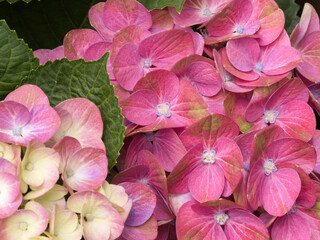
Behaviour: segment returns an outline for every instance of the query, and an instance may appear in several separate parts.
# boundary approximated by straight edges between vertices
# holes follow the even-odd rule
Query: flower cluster
[[[64,224],[63,217],[67,215],[74,220],[80,213],[82,230],[86,239],[159,239],[275,239],[319,239],[320,213],[320,132],[316,128],[316,119],[312,107],[320,114],[320,28],[318,15],[310,4],[305,5],[300,22],[289,37],[284,28],[284,14],[274,0],[187,0],[179,15],[173,7],[149,12],[136,0],[109,0],[93,5],[89,12],[89,19],[93,29],[72,30],[65,36],[63,45],[53,50],[36,50],[41,63],[65,56],[69,59],[96,60],[109,50],[110,56],[107,68],[125,118],[126,140],[117,164],[118,173],[111,178],[112,185],[104,182],[107,172],[107,163],[103,156],[105,149],[100,140],[102,126],[93,110],[81,100],[66,101],[54,108],[58,115],[49,107],[43,97],[37,97],[37,104],[32,100],[36,94],[26,97],[12,92],[0,106],[0,139],[13,145],[3,145],[13,153],[20,150],[15,145],[27,146],[20,168],[16,157],[6,165],[3,178],[11,187],[6,200],[12,208],[4,207],[3,229],[9,229],[11,222],[25,211],[32,212],[43,222],[45,212],[36,211],[34,206],[39,202],[45,207],[52,206],[53,191],[59,192],[59,202],[68,191],[70,195],[64,209],[58,204],[48,213],[56,223],[49,222],[49,235],[59,236]],[[25,200],[30,200],[23,209],[16,211],[22,200],[19,183]],[[55,184],[60,174],[64,187]],[[26,227],[20,220],[20,230]],[[78,234],[76,224],[72,228]]]
[[[105,181],[108,171],[108,161],[104,144],[101,139],[102,135],[103,124],[98,107],[88,100],[83,98],[70,99],[60,103],[54,108],[50,106],[47,97],[40,88],[34,85],[24,85],[9,94],[0,104],[0,200],[0,235],[3,240],[20,239],[26,240],[33,239],[55,239],[59,240],[74,239],[80,240],[83,236],[87,239],[115,239],[121,235],[125,221],[131,209],[132,203],[123,187],[110,184]]]

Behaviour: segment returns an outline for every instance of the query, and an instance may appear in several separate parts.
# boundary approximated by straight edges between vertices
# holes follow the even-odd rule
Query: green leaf
[[[18,38],[15,31],[10,30],[8,26],[4,20],[0,20],[0,100],[4,99],[8,93],[15,89],[20,83],[22,79],[28,76],[33,69],[37,68],[38,64],[39,64],[38,59],[34,59],[32,51],[28,47],[23,40]]]
[[[115,165],[117,157],[119,156],[119,151],[123,144],[125,127],[123,125],[123,117],[118,103],[118,99],[115,95],[114,88],[110,83],[106,68],[109,53],[106,53],[102,58],[96,61],[86,62],[82,59],[70,61],[66,59],[58,60],[53,62],[48,62],[43,66],[41,66],[28,77],[23,83],[35,84],[41,88],[49,98],[51,104],[55,106],[62,101],[70,98],[83,97],[88,99],[95,103],[99,108],[101,113],[104,125],[103,140],[105,144],[109,163],[109,170]]]
[[[12,4],[19,1],[20,0],[0,0],[0,2],[6,1],[11,4]],[[32,1],[33,0],[22,0],[23,2],[28,3]],[[39,1],[41,0],[37,0]]]
[[[150,11],[156,9],[162,9],[168,6],[170,6],[175,7],[178,13],[180,13],[182,9],[183,5],[185,2],[185,0],[137,0],[141,3]]]
[[[7,2],[0,2],[0,19],[5,19],[10,27],[16,30],[18,36],[26,41],[33,50],[43,48],[47,48],[51,49],[63,44],[63,37],[72,29],[87,28],[91,28],[88,19],[88,12],[91,6],[103,0],[44,0],[38,1],[34,0],[27,4],[25,2],[19,1],[12,5]]]
[[[300,7],[298,4],[296,4],[294,0],[276,0],[276,1],[279,6],[283,11],[285,15],[285,28],[289,36],[293,30],[298,23],[300,19],[297,15],[298,12]]]

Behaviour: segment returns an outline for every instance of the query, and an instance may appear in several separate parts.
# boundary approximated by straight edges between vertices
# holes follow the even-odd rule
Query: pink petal
[[[163,10],[156,10],[158,9],[150,11],[152,18],[152,26],[150,30],[152,33],[161,32],[159,31],[169,30],[173,29],[174,26],[173,19],[169,13],[169,11],[167,10],[161,9]]]
[[[63,44],[62,46],[59,46],[51,50],[49,49],[39,49],[33,52],[35,57],[39,58],[39,61],[41,65],[44,65],[48,60],[53,61],[57,59],[61,59],[65,57]]]
[[[152,24],[152,19],[150,14],[144,6],[138,2],[134,0],[111,0],[106,2],[104,6],[103,13],[103,18],[105,26],[111,30],[116,32],[121,29],[130,25],[136,25],[146,29],[150,28]]]
[[[267,148],[267,154],[268,158],[273,159],[274,164],[285,163],[291,163],[301,168],[308,174],[310,174],[314,167],[316,160],[316,152],[314,148],[310,145],[304,141],[292,138],[284,138],[275,141],[270,144]]]
[[[158,95],[159,99],[159,103],[171,102],[177,95],[179,91],[180,85],[180,84],[179,80],[175,74],[169,71],[160,69],[148,73],[145,77],[141,78],[137,83],[134,89],[134,92],[143,89],[148,89],[152,90]]]
[[[115,32],[107,28],[104,23],[103,15],[103,11],[105,3],[106,2],[99,2],[91,7],[88,14],[89,19],[90,23],[98,32],[103,38],[104,40],[108,42],[112,42],[113,37],[115,33]]]
[[[313,171],[319,174],[320,174],[320,151],[319,153],[320,149],[320,130],[316,130],[316,131],[313,137],[310,141],[309,143],[313,145],[317,153],[317,158],[314,170]]]
[[[228,41],[226,48],[226,52],[229,60],[234,67],[239,70],[243,72],[247,72],[252,71],[256,64],[257,64],[260,52],[260,48],[258,43],[255,39],[249,38],[238,38],[240,39],[236,39]]]
[[[203,148],[201,144],[200,144],[198,145],[197,145],[193,148],[189,150],[186,154],[178,163],[172,171],[167,180],[168,182],[168,188],[170,193],[184,193],[188,192],[188,183],[189,177],[193,170],[202,163],[201,161],[203,153]]]
[[[38,86],[29,84],[26,84],[16,89],[7,95],[4,101],[14,101],[19,103],[27,107],[29,111],[35,106],[40,104],[49,105],[49,101],[48,98],[42,90]]]
[[[241,79],[246,80],[242,82],[244,82],[256,80],[261,76],[259,74],[253,71],[248,72],[244,72],[240,71],[234,67],[228,58],[226,50],[226,48],[223,48],[221,52],[222,64],[226,71]],[[235,82],[238,84],[238,81]]]
[[[85,61],[90,61],[97,60],[103,56],[106,52],[111,50],[111,46],[112,44],[108,42],[99,42],[90,46],[85,52],[83,57]]]
[[[128,98],[123,104],[122,114],[130,121],[139,125],[148,125],[152,123],[156,120],[157,116],[156,111],[157,113],[157,104],[159,104],[159,99],[155,92],[151,90],[141,90],[137,91]],[[140,117],[142,113],[143,117]]]
[[[266,0],[264,1],[254,1],[253,4],[254,5],[253,14],[251,17],[253,19],[259,19],[261,26],[259,30],[255,35],[256,36],[260,46],[265,46],[271,43],[280,35],[283,30],[285,22],[285,17],[283,12],[278,6],[276,2],[272,0]]]
[[[276,240],[289,239],[287,240],[304,239],[311,239],[311,233],[308,221],[302,217],[295,213],[291,213],[293,214],[287,214],[284,216],[279,218],[274,222],[271,233],[272,239]]]
[[[270,214],[276,216],[282,216],[288,212],[291,208],[296,200],[299,194],[301,187],[301,182],[299,176],[296,171],[290,168],[281,168],[276,171],[271,173],[269,176],[265,176],[261,187],[259,196],[262,204],[265,210]]]
[[[227,197],[227,196],[231,195],[240,181],[242,176],[241,170],[243,167],[243,160],[242,156],[241,151],[236,143],[232,140],[228,138],[222,137],[217,140],[213,148],[216,152],[216,156],[215,157],[217,162],[222,169],[226,180],[226,184],[224,188],[223,196]]]
[[[220,76],[217,71],[211,64],[204,62],[194,62],[190,64],[189,64],[185,72],[187,78],[190,82],[194,84],[194,86],[198,91],[198,92],[204,96],[213,96],[217,94],[220,90],[221,88],[221,80]]]
[[[309,175],[304,172],[301,168],[297,167],[296,168],[296,169],[300,177],[301,183],[301,190],[298,197],[296,201],[297,204],[306,208],[310,208],[314,206],[317,200],[316,197],[316,190],[315,185],[309,176]]]
[[[317,13],[316,11],[311,4],[305,2],[304,6],[300,20],[300,21],[293,31],[290,37],[291,38],[292,46],[297,47],[300,41],[306,36],[315,31],[316,31],[320,30],[319,18]]]
[[[225,116],[218,114],[214,114],[204,118],[187,128],[180,136],[182,142],[186,148],[188,150],[197,144],[203,144],[208,147],[213,145],[215,141],[221,137],[234,138],[238,135],[239,131],[239,127],[229,118]]]
[[[133,227],[125,225],[124,229],[121,236],[120,236],[119,240],[134,240],[141,239],[148,240],[152,240],[156,239],[158,232],[158,224],[156,218],[152,215],[145,223],[139,226]]]
[[[315,131],[316,122],[315,121],[315,117],[313,111],[310,106],[301,101],[295,100],[284,105],[278,110],[279,114],[276,120],[275,124],[281,127],[285,132],[287,134],[291,137],[297,138],[305,141],[309,141],[312,137]]]
[[[266,104],[266,109],[274,109],[290,101],[297,100],[304,101],[302,102],[307,102],[309,98],[309,92],[307,88],[303,82],[298,78],[293,78],[280,87],[278,90],[271,95]]]
[[[64,42],[63,43],[65,55],[69,60],[80,59],[78,58],[83,58],[87,49],[92,45],[99,42],[104,42],[103,38],[95,31],[90,29],[75,29],[77,30],[72,30],[68,32],[64,38]]]
[[[169,30],[167,31],[161,32],[153,35],[145,39],[140,43],[138,51],[142,58],[150,60],[153,65],[159,68],[169,69],[170,67],[185,56],[190,55],[194,53],[194,44],[192,36],[189,32],[182,30]]]
[[[159,131],[154,135],[153,148],[153,152],[163,167],[165,171],[171,172],[176,165],[183,156],[185,155],[186,151],[185,147],[184,147],[176,133],[175,133],[173,129],[164,129]]]
[[[57,112],[53,108],[48,105],[37,105],[31,110],[30,115],[31,113],[31,118],[27,125],[23,126],[22,133],[25,138],[29,140],[36,139],[44,143],[48,141],[56,132],[59,129],[60,125],[60,118]]]
[[[60,155],[61,159],[59,170],[61,174],[63,171],[68,160],[71,159],[72,155],[74,154],[81,149],[81,145],[78,140],[72,137],[65,136],[67,137],[64,137],[54,145],[53,149],[57,151]]]
[[[269,235],[268,231],[266,227],[260,219],[251,213],[247,211],[240,209],[232,209],[227,212],[227,214],[229,217],[225,225],[224,230],[226,235],[228,239],[232,239],[261,240],[265,240],[269,239]]]
[[[144,71],[141,57],[139,56],[137,46],[132,43],[127,43],[119,49],[118,53],[115,58],[113,64],[113,71],[114,75],[121,87],[127,90],[132,91],[135,85],[138,81],[144,75]]]
[[[112,53],[110,59],[113,63],[115,57],[117,54],[120,48],[125,44],[129,42],[133,43],[137,46],[139,46],[140,42],[145,38],[150,36],[151,35],[149,31],[138,26],[129,26],[118,31],[113,38],[112,43]]]
[[[222,228],[216,221],[213,216],[202,215],[193,210],[192,206],[198,202],[194,201],[189,201],[181,207],[177,216],[176,224],[176,228],[177,234],[178,239],[192,239],[190,238],[199,239],[203,239],[207,240],[211,239],[228,240]]]
[[[146,222],[151,216],[154,210],[156,203],[156,197],[150,188],[149,188],[145,186],[140,183],[133,183],[125,182],[120,184],[120,186],[124,187],[129,197],[133,202],[132,208],[126,221],[125,224],[129,226],[138,226]]]
[[[220,197],[223,191],[225,183],[224,175],[223,171],[219,165],[215,164],[205,164],[203,163],[193,170],[189,176],[188,181],[188,187],[193,197],[200,203],[213,200],[218,200]]]
[[[299,49],[302,56],[303,61],[297,68],[300,74],[307,78],[309,80],[313,82],[317,82],[320,81],[319,75],[320,67],[319,53],[318,53],[320,48],[320,44],[318,40],[320,37],[320,31],[317,31],[310,34],[301,41],[299,45]]]
[[[298,66],[301,62],[302,61],[301,56],[301,55],[298,50],[297,50],[292,47],[282,46],[284,47],[278,47],[273,50],[264,60],[262,64],[263,64],[263,72],[268,75],[277,75],[285,73],[293,69]]]
[[[53,139],[56,141],[60,140],[63,136],[70,136],[76,138],[80,142],[82,147],[90,147],[97,148],[105,150],[105,146],[101,139],[103,130],[103,124],[99,108],[95,104],[89,100],[85,98],[74,98],[63,101],[55,107],[61,119],[62,124]]]

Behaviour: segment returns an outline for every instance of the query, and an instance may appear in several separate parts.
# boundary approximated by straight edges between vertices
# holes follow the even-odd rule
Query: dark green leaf
[[[4,99],[8,93],[15,89],[18,86],[22,79],[29,75],[32,69],[35,69],[38,65],[38,59],[34,59],[32,51],[28,47],[23,40],[18,38],[15,32],[10,30],[8,26],[4,20],[0,20],[0,100]]]
[[[186,0],[137,0],[141,3],[150,11],[156,9],[162,9],[168,6],[171,6],[176,8],[177,12],[179,12],[180,14],[183,5],[185,1]]]
[[[28,83],[35,84],[38,86],[45,92],[49,99],[51,104],[55,106],[62,101],[71,98],[84,97],[92,101],[99,107],[102,117],[104,125],[104,129],[103,140],[106,146],[110,169],[115,165],[117,157],[119,156],[119,151],[123,144],[124,134],[123,117],[118,102],[118,100],[114,92],[114,88],[110,83],[106,70],[106,66],[109,53],[106,53],[102,58],[96,61],[86,62],[82,59],[70,61],[66,59],[58,60],[53,62],[48,62],[43,66],[41,66],[28,77],[23,83]]]
[[[16,30],[19,37],[25,40],[33,50],[41,48],[47,48],[51,49],[63,44],[63,39],[67,32],[73,29],[86,28],[91,28],[88,19],[88,12],[91,6],[103,0],[44,0],[38,1],[34,0],[27,4],[25,2],[19,1],[12,5],[7,2],[0,2],[0,19],[5,19],[11,28]]]
[[[297,15],[298,12],[300,7],[298,4],[296,4],[294,0],[276,0],[276,1],[280,8],[284,11],[285,17],[285,28],[289,35],[290,35],[292,31],[299,21],[300,19]]]

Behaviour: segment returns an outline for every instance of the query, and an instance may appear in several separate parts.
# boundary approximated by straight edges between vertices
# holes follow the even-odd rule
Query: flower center
[[[249,162],[245,162],[244,165],[244,169],[247,171],[249,171],[250,167],[250,163]]]
[[[244,26],[240,25],[241,26],[237,26],[236,31],[238,34],[242,34],[244,29]]]
[[[88,213],[84,216],[84,220],[88,222],[95,220],[94,219],[94,218],[93,214],[89,213]]]
[[[212,15],[212,13],[210,9],[207,8],[203,10],[203,16],[209,17],[208,16]]]
[[[219,225],[225,225],[226,221],[229,219],[228,215],[223,212],[221,213],[219,213],[214,215],[214,219],[216,220]]]
[[[278,111],[270,110],[266,110],[264,113],[264,122],[268,124],[269,123],[275,123],[276,117],[277,117],[279,113]]]
[[[144,59],[143,62],[143,66],[144,68],[148,68],[152,66],[152,62],[148,59]]]
[[[67,169],[66,172],[67,178],[69,178],[73,176],[74,175],[74,171],[71,169]]]
[[[29,162],[28,164],[27,162],[26,169],[26,170],[31,171],[33,171],[34,167],[33,163]]]
[[[146,133],[146,137],[149,142],[153,142],[154,140],[154,134],[152,133]]]
[[[167,102],[163,104],[158,104],[157,106],[157,110],[156,114],[159,116],[165,115],[163,116],[168,117],[172,116],[171,115],[170,110],[170,104]]]
[[[4,156],[4,152],[2,151],[0,151],[0,158],[3,158]]]
[[[22,136],[21,132],[21,128],[16,128],[12,130],[13,135],[16,136]]]
[[[203,163],[207,164],[209,163],[213,163],[211,164],[215,163],[215,158],[216,152],[214,150],[208,151],[210,150],[204,150],[203,153],[203,157],[202,159]]]
[[[263,166],[265,173],[267,176],[271,174],[272,172],[277,171],[277,168],[273,162],[273,160],[271,159],[269,159],[265,162],[264,162]]]
[[[259,63],[256,64],[254,68],[256,69],[254,70],[261,72],[263,68],[263,64],[259,62]]]
[[[23,231],[27,231],[28,229],[28,224],[25,222],[20,222],[19,224],[19,228]]]
[[[231,76],[229,74],[225,74],[224,81],[225,79],[225,82],[231,81]]]

